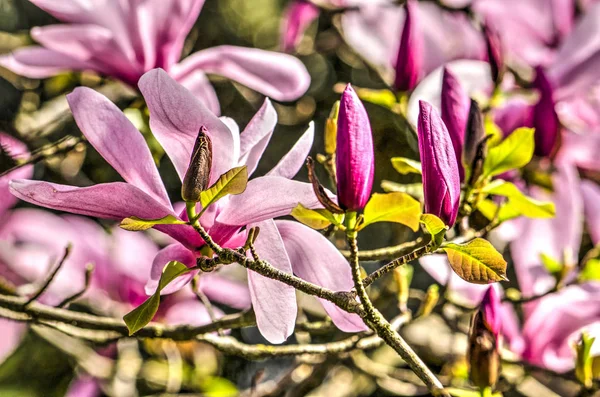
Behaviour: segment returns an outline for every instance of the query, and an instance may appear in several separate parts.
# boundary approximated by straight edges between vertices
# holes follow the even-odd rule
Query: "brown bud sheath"
[[[463,158],[466,166],[471,167],[476,156],[478,146],[485,136],[485,132],[483,122],[483,118],[478,103],[472,99],[471,100],[465,134],[465,140],[463,152]]]
[[[200,201],[200,193],[208,188],[210,180],[212,161],[212,144],[207,132],[206,128],[202,126],[197,136],[191,157],[189,166],[184,177],[181,193],[183,200],[187,202],[196,202]]]
[[[330,199],[327,195],[325,190],[319,181],[315,174],[314,167],[314,162],[310,155],[307,159],[306,163],[308,171],[308,178],[312,185],[315,194],[319,202],[328,210],[333,213],[344,213],[344,210],[337,204]]]

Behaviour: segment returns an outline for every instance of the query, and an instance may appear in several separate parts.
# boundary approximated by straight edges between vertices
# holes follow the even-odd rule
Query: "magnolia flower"
[[[64,0],[29,0],[65,24],[32,28],[31,35],[40,45],[18,49],[11,54],[0,58],[0,64],[16,73],[32,78],[45,78],[67,70],[92,70],[101,74],[117,78],[134,87],[145,72],[155,68],[163,68],[174,78],[189,89],[215,113],[219,113],[219,103],[214,90],[206,77],[207,73],[221,75],[241,83],[277,100],[293,100],[302,95],[309,86],[310,78],[305,68],[299,60],[288,55],[258,49],[229,46],[221,46],[199,51],[180,61],[186,36],[192,28],[205,0],[127,0],[123,1],[103,0],[94,1]]]
[[[121,175],[126,182],[105,183],[82,188],[37,181],[17,180],[11,181],[11,191],[19,198],[45,207],[97,217],[121,220],[133,216],[144,219],[157,219],[170,215],[183,220],[188,219],[179,206],[173,207],[142,136],[117,107],[99,93],[86,88],[77,88],[68,98],[75,120],[90,143]],[[243,227],[261,226],[261,237],[257,241],[257,248],[263,257],[283,271],[304,274],[307,280],[335,290],[350,290],[352,282],[345,260],[322,262],[336,248],[325,239],[318,250],[319,243],[311,243],[310,248],[303,244],[296,249],[307,250],[303,260],[294,262],[293,270],[286,256],[281,234],[271,219],[288,214],[299,202],[309,208],[320,207],[310,184],[290,180],[302,166],[312,144],[313,132],[312,126],[296,144],[266,176],[250,180],[244,193],[223,198],[205,212],[199,221],[217,243],[225,247],[238,248],[244,244],[246,237]],[[139,86],[150,111],[150,128],[170,158],[180,178],[184,178],[198,132],[203,125],[212,143],[213,155],[210,184],[214,183],[223,173],[238,165],[246,165],[249,175],[253,173],[276,125],[276,114],[268,99],[240,136],[237,124],[230,119],[216,117],[188,91],[160,69],[151,71],[142,77]],[[282,342],[290,334],[294,324],[296,304],[294,290],[279,282],[249,272],[249,287],[260,330],[271,342]],[[177,260],[189,266],[195,265],[199,250],[205,243],[190,225],[158,225],[154,227],[178,241],[162,249],[154,259],[147,291],[154,292],[163,267],[168,261]],[[352,331],[365,329],[359,316],[348,314],[331,305],[324,308],[342,330]],[[162,293],[171,293],[179,289],[193,277],[192,273],[173,281]],[[302,225],[296,225],[291,240],[308,233]],[[265,293],[279,298],[265,301]],[[235,301],[238,297],[231,295],[229,299]],[[334,279],[329,272],[337,275]]]
[[[463,149],[470,105],[469,97],[458,80],[448,68],[444,67],[443,71],[441,95],[441,117],[448,130],[452,143],[457,161],[461,181],[464,181],[465,174],[462,159]]]
[[[297,46],[301,40],[305,30],[314,20],[318,18],[320,12],[318,7],[309,1],[303,0],[294,0],[287,7],[282,24],[281,43],[282,50],[286,52],[292,52]]]
[[[540,66],[536,70],[536,77],[533,84],[538,91],[539,95],[539,99],[532,109],[532,124],[535,129],[535,153],[539,156],[548,157],[553,154],[556,147],[560,132],[560,123],[555,108],[555,102],[553,96],[553,87]]]
[[[422,165],[422,173],[425,207],[425,212],[438,216],[449,226],[453,225],[457,217],[460,198],[460,180],[457,162],[449,133],[437,112],[429,103],[421,101],[418,128],[418,136],[420,156]]]
[[[341,207],[348,210],[354,211],[364,208],[371,195],[374,175],[374,154],[372,133],[370,124],[366,110],[352,87],[348,84],[341,98],[337,126],[336,163],[338,200]]]
[[[395,72],[394,87],[399,91],[411,91],[417,84],[422,71],[423,58],[424,54],[422,31],[420,27],[419,16],[416,9],[417,5],[415,0],[407,0],[405,4],[406,14],[395,66]]]

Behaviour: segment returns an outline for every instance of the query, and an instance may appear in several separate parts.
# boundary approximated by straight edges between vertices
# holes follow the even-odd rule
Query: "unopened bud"
[[[477,152],[477,148],[482,140],[485,136],[485,132],[482,114],[478,104],[475,100],[471,99],[468,118],[466,126],[464,150],[462,155],[467,166],[471,166],[475,158]]]
[[[482,27],[486,45],[488,59],[490,66],[492,79],[497,87],[502,81],[505,69],[502,44],[500,36],[493,26],[490,26],[489,21],[482,26]]]
[[[478,310],[475,314],[472,321],[469,335],[467,357],[470,366],[469,377],[471,382],[482,390],[494,386],[498,379],[500,370],[499,337],[500,339],[500,299],[495,289],[491,286],[487,291]]]
[[[200,193],[208,188],[210,180],[212,161],[212,144],[207,132],[206,128],[202,126],[197,136],[191,157],[189,166],[183,181],[181,193],[183,200],[187,202],[196,202],[200,201]]]

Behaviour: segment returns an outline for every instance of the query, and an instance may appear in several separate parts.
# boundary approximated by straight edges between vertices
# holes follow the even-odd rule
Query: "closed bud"
[[[465,132],[469,115],[470,100],[468,95],[465,91],[456,77],[445,66],[443,74],[441,97],[441,117],[449,132],[457,161],[461,182],[464,181],[465,174],[462,159],[463,147],[465,139]]]
[[[482,27],[486,45],[488,60],[490,66],[492,79],[497,87],[502,81],[505,69],[503,48],[501,39],[499,34],[495,28],[490,25],[488,20]]]
[[[419,80],[422,68],[423,60],[423,40],[419,25],[419,18],[416,0],[407,0],[405,4],[406,16],[396,60],[394,87],[399,91],[410,91],[415,88]]]
[[[554,90],[550,81],[541,67],[536,67],[536,76],[533,85],[537,90],[539,94],[539,99],[533,109],[533,125],[535,129],[535,155],[543,157],[549,157],[553,155],[558,145],[560,130],[560,123],[555,109]]]
[[[202,126],[196,139],[188,168],[184,177],[181,193],[183,200],[187,202],[196,202],[200,201],[200,193],[208,188],[210,181],[212,161],[212,144],[207,132],[206,128]]]
[[[482,113],[477,102],[471,98],[467,124],[466,125],[465,140],[463,152],[463,158],[466,165],[472,168],[477,152],[479,145],[485,137],[485,132]]]
[[[500,357],[499,350],[500,328],[501,321],[500,316],[500,310],[501,306],[500,299],[494,287],[489,287],[485,294],[478,310],[473,317],[469,334],[467,357],[470,366],[469,377],[472,383],[482,390],[493,387],[496,383],[498,379],[500,370]]]
[[[422,167],[422,176],[425,208],[425,212],[435,215],[441,219],[447,226],[453,226],[457,216],[460,198],[460,179],[456,157],[448,131],[437,111],[428,103],[420,100],[420,109],[418,123],[418,137],[420,156]]]
[[[341,98],[337,124],[336,151],[337,190],[339,204],[343,209],[353,211],[363,209],[370,197],[374,176],[374,151],[371,127],[366,110],[352,87],[348,84]]]

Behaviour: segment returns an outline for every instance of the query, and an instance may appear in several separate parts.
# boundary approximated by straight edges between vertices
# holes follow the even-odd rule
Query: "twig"
[[[431,250],[431,246],[429,244],[422,246],[419,248],[392,261],[373,272],[369,275],[362,281],[365,287],[367,287],[372,284],[375,280],[392,271],[398,267],[406,264],[426,254]]]
[[[78,292],[66,298],[60,303],[56,307],[62,308],[66,307],[71,303],[79,298],[86,292],[90,285],[91,281],[91,277],[93,273],[94,269],[94,265],[90,263],[86,265],[85,274],[85,280],[84,287]]]
[[[190,284],[193,292],[199,300],[205,307],[212,322],[215,323],[217,320],[213,307],[209,299],[201,289],[199,283],[198,276],[195,276]],[[218,328],[218,332],[220,336],[224,336],[223,330]]]
[[[389,247],[371,250],[359,251],[359,260],[364,261],[389,260],[411,253],[414,248],[419,246],[423,242],[423,238],[419,236],[416,240]],[[346,250],[341,250],[341,252],[346,258],[350,258],[350,251]]]
[[[24,308],[27,308],[30,304],[41,296],[47,289],[50,285],[68,257],[70,253],[72,247],[70,243],[65,247],[64,253],[60,261],[59,261],[45,281],[35,294],[30,297],[23,305]]]

